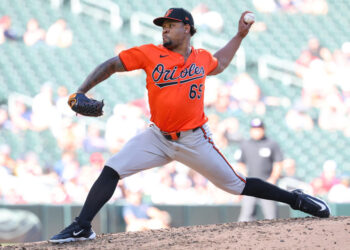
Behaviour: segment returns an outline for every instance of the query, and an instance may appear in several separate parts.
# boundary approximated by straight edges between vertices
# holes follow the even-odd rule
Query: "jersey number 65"
[[[199,99],[201,98],[202,94],[202,90],[203,84],[199,84],[199,86],[196,85],[198,84],[193,84],[190,86],[189,97],[191,99],[195,99],[197,97]]]

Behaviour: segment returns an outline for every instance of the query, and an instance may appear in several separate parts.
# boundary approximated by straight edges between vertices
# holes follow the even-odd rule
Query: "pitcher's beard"
[[[163,42],[163,46],[167,48],[171,48],[172,46],[172,42],[170,41],[165,41],[167,42]]]

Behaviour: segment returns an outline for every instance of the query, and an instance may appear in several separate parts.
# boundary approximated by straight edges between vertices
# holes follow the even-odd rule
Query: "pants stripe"
[[[202,131],[204,135],[205,139],[209,140],[208,141],[219,154],[224,160],[234,173],[242,182],[246,183],[246,180],[244,179],[236,173],[234,169],[227,160],[224,156],[219,150],[220,149],[216,148],[211,138],[207,136],[206,132],[203,128],[202,125],[200,128]]]

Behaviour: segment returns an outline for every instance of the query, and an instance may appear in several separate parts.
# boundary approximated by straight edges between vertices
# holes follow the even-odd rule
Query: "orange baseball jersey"
[[[181,54],[171,51],[161,45],[148,44],[122,51],[119,56],[126,70],[129,71],[139,69],[143,69],[147,75],[146,79],[151,116],[151,121],[157,125],[162,131],[171,132],[183,131],[195,128],[206,123],[208,119],[204,112],[204,101],[205,80],[207,75],[217,67],[217,59],[212,56],[209,52],[203,49],[192,49],[191,53],[186,62]]]

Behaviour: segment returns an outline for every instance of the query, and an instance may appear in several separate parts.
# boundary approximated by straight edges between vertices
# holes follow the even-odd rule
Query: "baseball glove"
[[[86,116],[90,116],[97,117],[103,115],[103,109],[104,103],[102,99],[102,101],[98,101],[93,99],[88,98],[85,94],[79,93],[75,93],[69,96],[68,104],[71,108],[74,111],[79,114]]]

